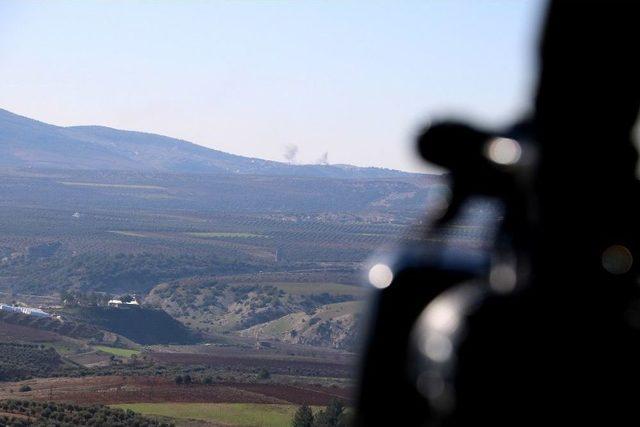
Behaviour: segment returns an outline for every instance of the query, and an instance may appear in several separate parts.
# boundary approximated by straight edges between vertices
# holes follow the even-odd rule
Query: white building
[[[47,317],[51,317],[51,315],[38,308],[26,307],[21,307],[3,304],[0,304],[0,310],[5,311],[24,314],[42,318]]]
[[[135,299],[126,303],[121,300],[117,299],[113,299],[107,302],[109,307],[118,308],[124,307],[133,308],[139,308],[140,306],[139,302]]]

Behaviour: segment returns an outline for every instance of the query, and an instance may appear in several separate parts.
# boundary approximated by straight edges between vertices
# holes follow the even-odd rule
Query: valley
[[[363,278],[371,254],[401,243],[421,243],[431,200],[447,192],[442,177],[344,166],[300,166],[242,158],[159,136],[98,128],[58,128],[0,111],[0,143],[8,156],[0,166],[0,303],[23,310],[42,310],[43,318],[0,309],[0,399],[71,402],[78,405],[106,404],[133,407],[161,416],[163,409],[149,405],[196,404],[219,405],[282,405],[278,410],[289,417],[298,404],[325,406],[335,399],[350,403],[363,324],[371,288]],[[67,144],[80,144],[84,149],[75,152],[74,165],[58,161]],[[462,241],[474,237],[474,227],[451,228]],[[220,421],[186,419],[163,420],[188,425]],[[136,166],[130,157],[133,149],[148,156]],[[179,168],[162,150],[181,152]],[[257,406],[252,409],[270,415],[277,406]],[[234,412],[233,406],[219,406],[217,410]]]

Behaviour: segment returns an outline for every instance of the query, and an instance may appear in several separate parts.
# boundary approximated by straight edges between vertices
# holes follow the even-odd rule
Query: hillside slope
[[[198,341],[197,337],[180,323],[163,311],[143,308],[133,309],[116,309],[105,307],[78,307],[66,313],[109,331],[116,333],[143,345],[154,344],[191,344]]]
[[[244,337],[335,348],[353,351],[357,344],[357,326],[363,310],[363,301],[368,291],[362,287],[336,283],[266,283],[234,283],[233,277],[222,281],[206,280],[189,280],[160,284],[146,297],[145,302],[161,308],[188,326],[205,334],[233,333]]]
[[[99,126],[59,127],[28,118],[0,109],[0,167],[27,168],[38,168],[143,171],[172,173],[237,174],[346,178],[393,178],[417,176],[413,174],[383,168],[364,168],[345,165],[296,165],[239,156],[211,149],[182,140],[154,134],[120,130]]]

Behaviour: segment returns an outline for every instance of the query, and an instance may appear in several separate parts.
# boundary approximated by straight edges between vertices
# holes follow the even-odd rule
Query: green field
[[[138,403],[136,404],[121,404],[112,406],[123,409],[129,409],[137,413],[145,415],[168,417],[180,420],[192,419],[224,424],[224,425],[250,427],[248,426],[275,427],[289,426],[294,413],[297,409],[297,405],[263,404],[239,403]]]
[[[343,315],[348,314],[352,314],[362,312],[364,309],[365,301],[348,301],[350,302],[335,303],[326,305],[317,310],[316,316],[321,318],[325,320],[328,320],[334,317]]]
[[[101,351],[105,353],[112,354],[116,356],[129,358],[133,355],[137,355],[141,352],[138,350],[127,349],[111,347],[107,346],[97,345],[92,347],[96,348],[94,349]]]
[[[276,336],[287,333],[295,327],[293,326],[300,323],[302,319],[306,319],[309,317],[303,312],[299,312],[293,313],[265,323],[260,326],[260,334],[266,334]]]

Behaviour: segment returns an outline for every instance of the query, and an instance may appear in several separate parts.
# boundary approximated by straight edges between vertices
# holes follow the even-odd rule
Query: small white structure
[[[3,304],[0,304],[0,310],[5,311],[24,314],[36,317],[40,317],[43,318],[47,317],[51,317],[51,315],[38,308],[26,307],[21,307]]]
[[[120,300],[116,299],[113,299],[108,301],[108,305],[109,307],[118,308],[122,306],[123,304],[124,303]]]
[[[118,299],[113,299],[109,301],[108,302],[108,306],[114,308],[120,308],[124,307],[131,308],[140,308],[140,306],[139,302],[135,299],[131,301],[127,302],[123,302],[122,300]]]

